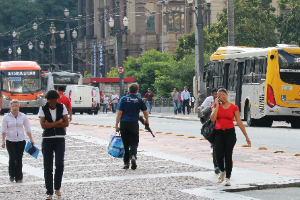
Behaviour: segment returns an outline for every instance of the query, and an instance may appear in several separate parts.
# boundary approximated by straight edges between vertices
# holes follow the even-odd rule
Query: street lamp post
[[[162,53],[164,50],[164,32],[163,28],[164,24],[163,15],[163,9],[164,5],[167,6],[168,6],[168,1],[158,1],[157,4],[157,6],[161,6],[161,10],[162,22],[162,39],[161,37],[162,45]]]
[[[51,22],[50,31],[50,32],[52,35],[51,41],[51,45],[50,47],[52,50],[52,64],[55,64],[55,50],[56,46],[55,41],[55,35],[54,35],[56,32],[56,28],[53,22]]]
[[[16,35],[17,35],[15,31],[14,30],[12,34],[13,38],[13,50],[12,48],[13,54],[13,60],[16,60],[16,43],[17,39],[16,41]]]
[[[8,50],[9,58],[10,62],[11,60],[12,49],[10,47]]]
[[[18,56],[18,60],[21,60],[21,49],[22,48],[18,47],[17,52]]]
[[[33,44],[30,42],[29,41],[28,47],[30,51],[30,59],[32,62],[32,52]]]
[[[67,43],[67,53],[68,69],[72,68],[70,67],[71,59],[71,46],[70,31],[69,23],[70,21],[69,14],[69,10],[66,8],[65,7],[64,14],[66,18],[65,20],[66,22],[66,27]]]
[[[210,23],[211,9],[211,1],[213,0],[206,0],[207,9],[208,13],[208,26],[210,29]]]
[[[206,91],[203,74],[204,74],[204,50],[203,29],[203,0],[195,0],[195,9],[192,8],[193,0],[187,0],[188,4],[189,4],[190,12],[194,12],[196,17],[195,24],[196,22],[195,35],[195,69],[196,79],[197,81],[199,76],[199,82],[194,86],[198,87],[194,91],[198,91],[199,87],[200,91],[199,102],[197,102],[197,98],[196,97],[196,102],[200,106],[205,99],[206,95]]]
[[[74,29],[72,33],[73,41],[71,47],[71,69],[72,73],[74,70],[74,66],[73,53],[73,48],[74,50],[73,45],[77,44],[76,43],[77,35],[77,31],[75,30]]]
[[[37,24],[35,23],[33,24],[34,36],[34,58],[36,62],[38,62],[37,47],[38,46],[37,41]],[[31,59],[32,61],[32,58]]]
[[[115,20],[111,17],[109,20],[109,25],[111,29],[110,34],[116,36],[117,44],[117,59],[118,67],[122,66],[123,67],[122,47],[122,35],[125,34],[126,34],[126,44],[127,42],[127,28],[129,24],[129,19],[125,16],[123,19],[123,24],[125,28],[124,30],[121,29],[120,18],[120,11],[119,0],[117,0],[116,3],[116,11]],[[120,73],[120,95],[121,97],[124,96],[124,73]]]
[[[41,41],[39,45],[39,46],[41,50],[41,63],[43,63],[44,51],[43,53],[44,49],[44,43]]]

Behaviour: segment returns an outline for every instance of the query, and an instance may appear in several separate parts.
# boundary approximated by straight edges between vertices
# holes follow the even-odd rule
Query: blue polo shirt
[[[147,108],[143,100],[142,99],[137,97],[137,95],[129,94],[129,95],[122,97],[120,101],[118,106],[118,110],[123,111],[122,116],[120,121],[138,121],[139,119],[139,114],[140,110],[144,111],[148,109]]]

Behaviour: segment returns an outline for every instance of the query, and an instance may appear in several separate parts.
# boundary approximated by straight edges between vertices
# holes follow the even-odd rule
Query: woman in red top
[[[232,157],[233,149],[235,145],[237,139],[236,138],[235,130],[233,120],[235,118],[239,127],[245,136],[247,142],[249,146],[251,146],[251,142],[247,134],[244,126],[242,122],[239,114],[239,110],[237,106],[228,101],[228,96],[227,91],[224,87],[218,90],[218,96],[215,100],[215,104],[213,106],[211,117],[211,121],[215,122],[216,120],[215,133],[214,150],[216,157],[217,163],[221,172],[219,175],[218,180],[219,183],[222,183],[226,174],[225,186],[230,186],[230,180],[232,168]],[[224,155],[225,157],[225,169],[224,166]]]

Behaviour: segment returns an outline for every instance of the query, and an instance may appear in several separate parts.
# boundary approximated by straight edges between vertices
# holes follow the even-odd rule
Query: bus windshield
[[[6,92],[12,93],[23,94],[37,92],[41,90],[41,75],[40,71],[30,70],[17,70],[13,71],[2,71],[2,83],[3,91]]]
[[[77,85],[80,77],[79,75],[65,76],[54,74],[53,75],[53,83],[55,84],[68,85],[70,84]]]

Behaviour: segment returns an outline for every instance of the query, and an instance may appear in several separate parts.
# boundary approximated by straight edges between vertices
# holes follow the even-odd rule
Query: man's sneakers
[[[132,156],[131,161],[131,169],[134,170],[137,168],[136,161],[136,157],[134,156]]]
[[[230,180],[231,179],[227,178],[225,180],[225,186],[231,186]]]
[[[214,170],[215,174],[219,174],[220,173],[220,169],[217,167],[215,167]]]
[[[123,169],[129,169],[129,163],[124,163]]]
[[[218,179],[218,183],[222,183],[224,180],[224,179],[226,172],[224,171],[225,172],[221,172],[219,175]]]

